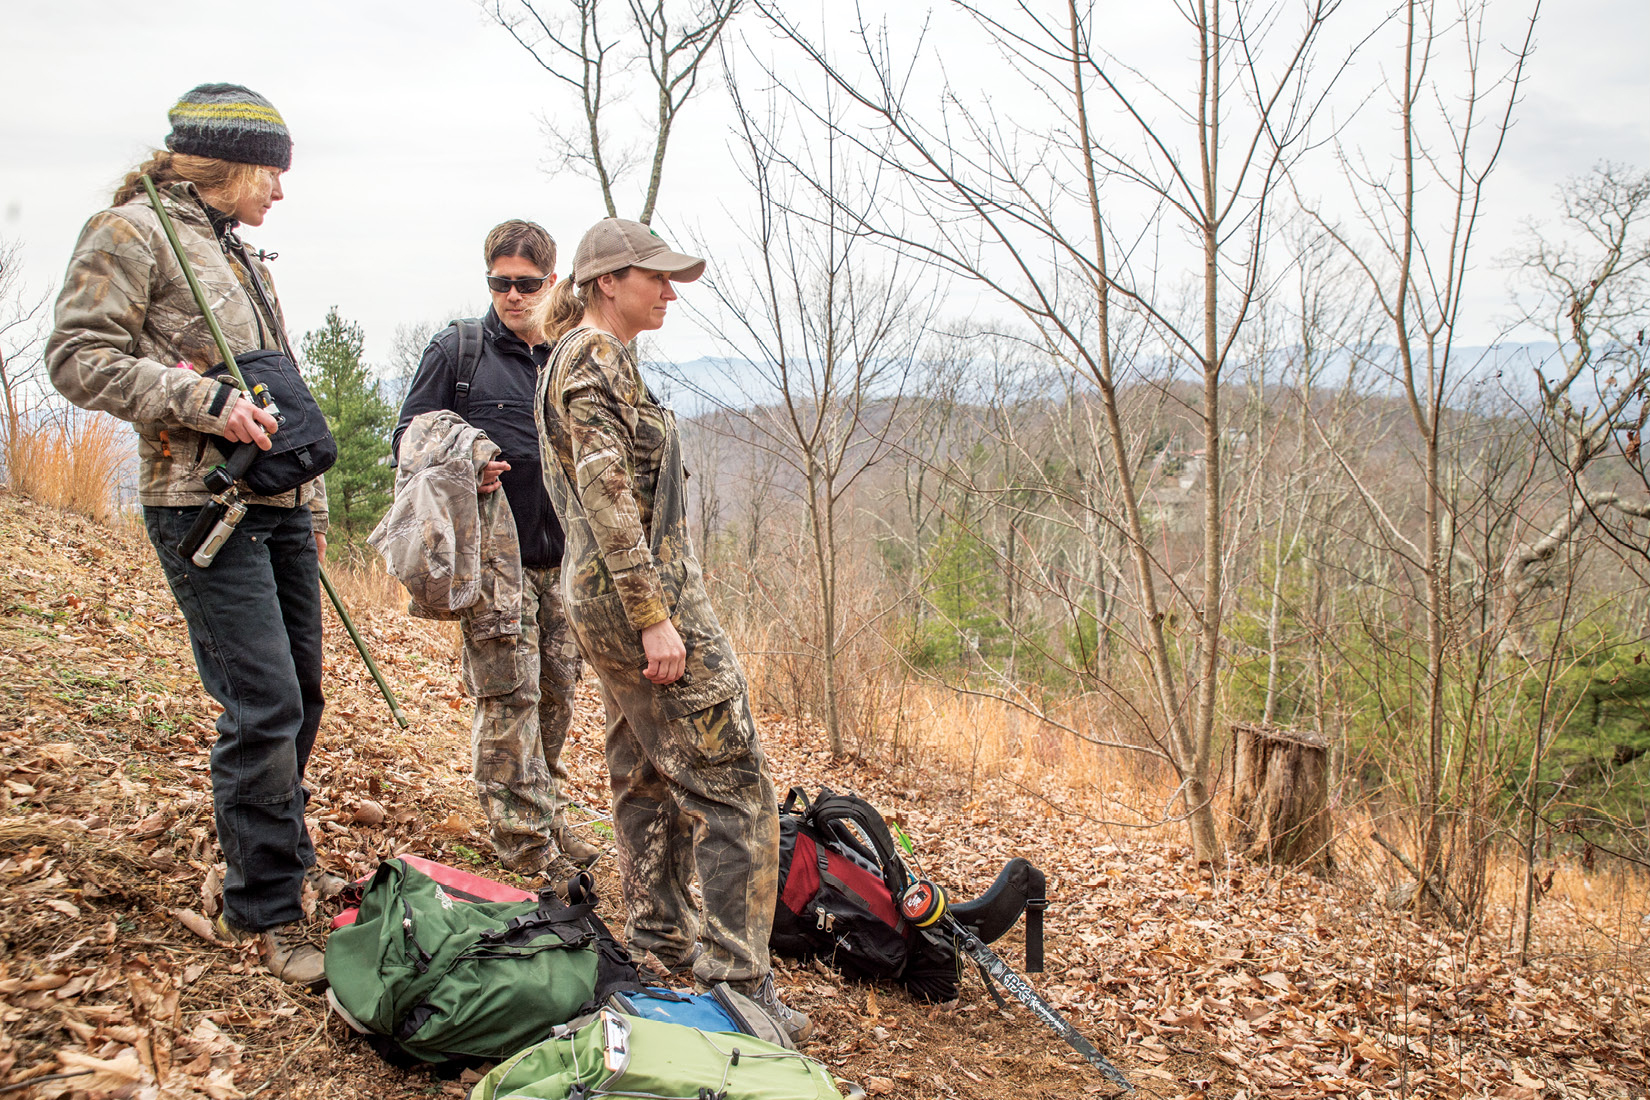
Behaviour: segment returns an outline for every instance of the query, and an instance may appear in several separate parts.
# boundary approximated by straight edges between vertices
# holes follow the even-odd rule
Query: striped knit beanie
[[[168,149],[179,153],[214,158],[227,161],[289,169],[291,162],[291,139],[281,115],[268,100],[241,85],[208,82],[185,93],[167,115],[173,128],[164,141]]]

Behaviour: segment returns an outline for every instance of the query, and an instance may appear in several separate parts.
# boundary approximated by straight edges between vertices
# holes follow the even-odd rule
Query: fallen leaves
[[[893,765],[830,758],[815,727],[769,711],[759,724],[778,787],[853,789],[902,822],[928,875],[963,899],[981,891],[1012,855],[1031,857],[1049,876],[1046,971],[1027,980],[1153,1097],[1294,1098],[1645,1096],[1650,1080],[1643,1044],[1650,1001],[1642,986],[1561,957],[1519,969],[1489,935],[1470,945],[1379,907],[1367,883],[1331,883],[1240,862],[1215,870],[1193,864],[1171,833],[1118,837],[1079,816],[1050,817],[1051,805],[1080,797],[1045,787],[1032,799],[1005,777],[952,773],[940,759]],[[466,1092],[383,1067],[360,1043],[329,1030],[321,1001],[281,990],[246,953],[219,946],[211,930],[223,889],[210,804],[209,755],[216,709],[196,683],[186,638],[140,531],[100,531],[0,495],[0,543],[15,559],[0,581],[0,925],[0,1086],[64,1071],[84,1074],[32,1087],[42,1100],[106,1094],[234,1100],[244,1094],[370,1098]],[[351,607],[415,727],[395,730],[369,676],[328,614],[327,714],[309,769],[311,832],[328,867],[354,879],[401,850],[466,864],[495,877],[468,782],[468,702],[459,696],[451,635],[400,614]],[[969,970],[958,1006],[917,1005],[895,987],[851,982],[825,967],[780,966],[783,993],[820,1026],[807,1050],[874,1096],[975,1100],[1018,1095],[1063,1099],[1112,1094],[1052,1033],[1017,1006],[999,1014]],[[600,707],[586,683],[565,755],[577,821],[601,816],[608,805]],[[609,859],[602,862],[605,919],[623,925]],[[1017,970],[1023,965],[1023,925],[995,948]],[[21,614],[23,585],[55,619]]]
[[[180,924],[203,940],[216,945],[219,941],[212,923],[198,913],[187,909],[173,909],[169,912]]]

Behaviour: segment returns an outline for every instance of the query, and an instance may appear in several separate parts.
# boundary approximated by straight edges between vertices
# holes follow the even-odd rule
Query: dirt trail
[[[466,1082],[388,1068],[311,997],[260,974],[255,960],[202,940],[188,925],[209,910],[214,849],[207,764],[216,707],[197,687],[183,626],[140,529],[130,524],[110,530],[0,493],[0,917],[0,1087],[39,1078],[15,1096],[386,1098],[467,1095]],[[1030,980],[1150,1096],[1645,1096],[1648,1085],[1644,985],[1595,977],[1566,959],[1519,971],[1483,945],[1474,949],[1371,905],[1366,892],[1241,863],[1218,874],[1192,864],[1178,845],[1115,834],[1061,790],[1023,791],[1006,777],[970,784],[936,760],[897,768],[828,758],[820,731],[770,714],[758,718],[779,786],[851,788],[901,820],[931,876],[965,897],[983,889],[1006,859],[1025,854],[1049,873],[1048,971]],[[468,787],[468,715],[447,630],[394,611],[361,611],[356,618],[413,723],[396,730],[341,627],[327,614],[327,714],[310,770],[312,831],[325,862],[352,875],[368,873],[382,857],[408,850],[497,876]],[[999,1013],[971,970],[955,1007],[923,1007],[894,987],[849,983],[821,967],[779,967],[786,995],[819,1023],[807,1051],[875,1095],[921,1098],[1090,1097],[1113,1091],[1022,1008]],[[599,700],[587,681],[567,751],[574,798],[599,815],[606,808]],[[1024,962],[1017,933],[997,946],[1014,967]],[[597,878],[603,897],[618,896],[607,859]]]

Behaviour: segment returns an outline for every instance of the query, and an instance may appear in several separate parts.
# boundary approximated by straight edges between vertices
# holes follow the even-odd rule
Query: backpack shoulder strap
[[[823,787],[806,818],[814,828],[835,840],[846,841],[852,833],[845,833],[846,826],[836,826],[834,822],[843,821],[856,828],[872,845],[885,882],[894,898],[898,899],[909,885],[909,879],[904,862],[881,814],[866,801],[852,794],[839,794]]]
[[[471,318],[451,321],[449,327],[457,328],[458,344],[458,360],[455,366],[455,378],[452,410],[467,422],[471,386],[482,355],[484,338],[482,324],[479,320]]]

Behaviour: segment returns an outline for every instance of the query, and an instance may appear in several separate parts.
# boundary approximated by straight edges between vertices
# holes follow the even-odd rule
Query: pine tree
[[[360,361],[365,339],[361,325],[343,320],[334,306],[327,314],[323,326],[304,335],[301,345],[306,379],[338,443],[338,459],[326,476],[330,516],[329,545],[344,548],[361,544],[391,504],[394,473],[386,460],[395,411],[379,394],[371,370]]]

